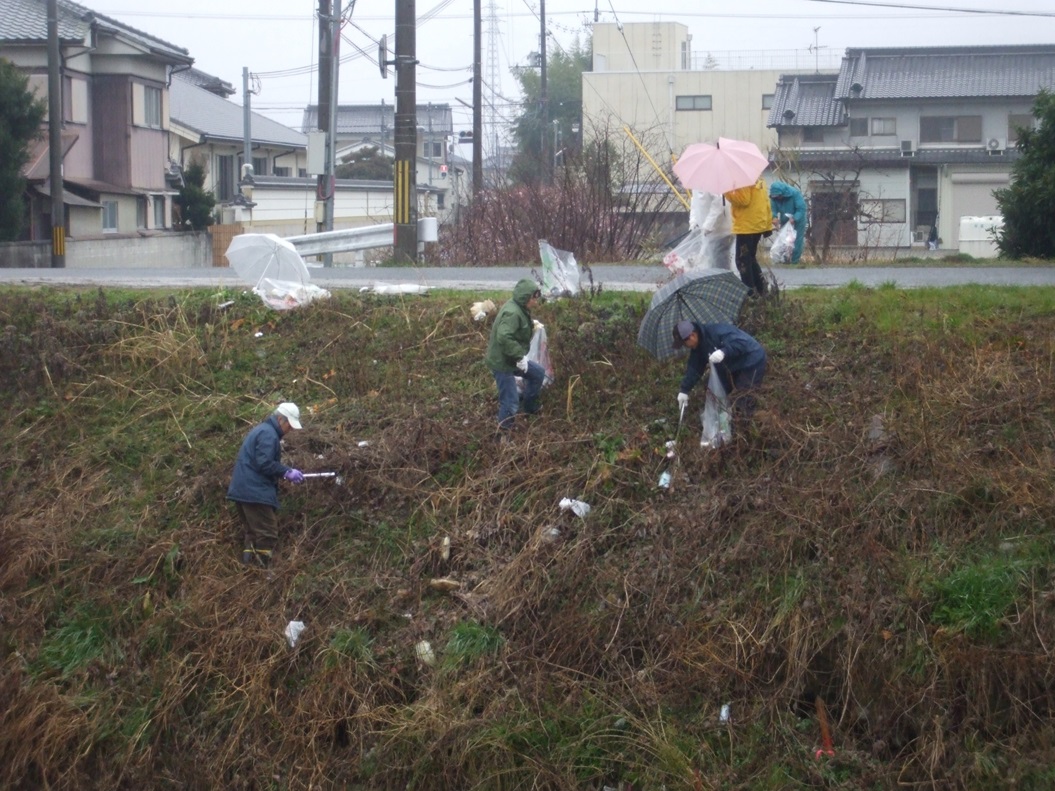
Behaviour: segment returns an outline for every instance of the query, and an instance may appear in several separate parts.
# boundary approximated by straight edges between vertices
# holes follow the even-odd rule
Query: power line
[[[826,3],[826,4],[884,8],[895,8],[905,10],[915,10],[938,11],[949,13],[955,13],[1002,16],[1039,17],[1050,17],[1055,18],[1055,12],[1041,12],[1035,11],[1027,12],[1011,10],[991,9],[981,9],[933,6],[914,4],[881,3],[864,0],[807,0],[811,2]]]

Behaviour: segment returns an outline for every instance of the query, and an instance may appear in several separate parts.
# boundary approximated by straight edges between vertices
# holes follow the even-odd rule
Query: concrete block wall
[[[208,231],[171,233],[143,236],[85,239],[68,239],[65,257],[66,268],[115,268],[126,269],[195,268],[212,266],[212,243]],[[49,241],[0,243],[0,268],[51,268],[51,246]]]

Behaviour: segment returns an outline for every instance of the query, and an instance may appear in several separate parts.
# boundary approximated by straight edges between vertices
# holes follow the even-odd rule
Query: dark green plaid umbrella
[[[736,273],[728,270],[708,268],[693,270],[680,275],[658,289],[653,296],[649,309],[642,321],[637,340],[639,345],[661,360],[678,354],[679,350],[673,348],[673,330],[678,321],[689,320],[700,324],[715,323],[735,323],[749,291]]]

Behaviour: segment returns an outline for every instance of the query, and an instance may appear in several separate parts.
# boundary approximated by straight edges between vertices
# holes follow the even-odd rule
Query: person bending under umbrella
[[[673,348],[689,348],[690,352],[677,399],[680,409],[688,404],[690,392],[703,375],[709,364],[713,366],[728,396],[732,399],[734,391],[739,392],[733,401],[734,411],[743,418],[750,418],[756,406],[752,391],[761,385],[765,374],[767,359],[765,350],[755,338],[731,324],[723,323],[700,324],[686,320],[677,323],[673,330]]]

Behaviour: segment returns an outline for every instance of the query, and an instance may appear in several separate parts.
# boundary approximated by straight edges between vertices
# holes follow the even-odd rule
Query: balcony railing
[[[838,70],[845,50],[824,47],[818,50],[803,49],[779,50],[698,51],[691,54],[690,70],[705,70],[738,71],[755,69],[778,70]]]

